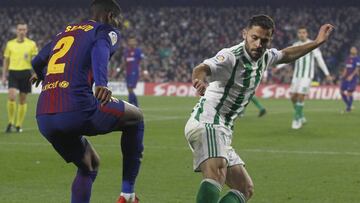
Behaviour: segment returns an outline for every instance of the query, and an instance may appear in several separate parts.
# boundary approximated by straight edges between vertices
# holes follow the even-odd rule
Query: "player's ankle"
[[[131,200],[135,200],[136,197],[134,192],[132,193],[127,193],[121,192],[120,196],[124,197],[126,200],[127,201]]]

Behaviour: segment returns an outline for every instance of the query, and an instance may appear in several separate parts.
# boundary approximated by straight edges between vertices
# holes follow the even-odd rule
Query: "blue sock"
[[[342,99],[346,105],[347,106],[348,106],[348,102],[349,104],[347,95],[342,93],[341,95]]]
[[[142,154],[144,148],[143,144],[144,130],[144,122],[140,122],[137,126],[129,127],[123,131],[123,134],[121,140],[121,145],[123,157],[123,169],[122,192],[125,193],[134,193],[134,187],[136,178],[139,172],[141,162]]]
[[[97,175],[97,171],[87,172],[82,172],[79,168],[73,182],[72,187],[71,203],[89,203],[90,201],[92,185]]]
[[[130,93],[129,92],[128,99],[129,103],[134,104],[132,105],[138,106],[138,103],[137,98],[134,92]]]
[[[347,110],[346,108],[347,111],[351,111],[351,109],[353,101],[353,96],[348,96]]]

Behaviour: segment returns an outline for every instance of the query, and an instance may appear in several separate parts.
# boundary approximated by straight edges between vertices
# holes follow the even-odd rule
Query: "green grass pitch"
[[[234,135],[233,146],[244,160],[255,184],[255,194],[250,203],[360,203],[360,104],[356,102],[354,111],[350,114],[341,115],[340,111],[343,107],[342,101],[307,101],[305,108],[308,123],[303,129],[296,131],[290,129],[292,114],[292,106],[288,100],[261,100],[269,113],[263,118],[257,118],[257,111],[251,103],[245,116],[237,121]],[[192,173],[192,156],[183,134],[185,124],[191,110],[198,99],[195,98],[155,97],[140,97],[140,103],[145,114],[146,126],[144,158],[136,189],[142,203],[193,203],[201,178],[200,174]],[[30,202],[63,203],[70,201],[70,186],[75,173],[75,167],[64,162],[38,132],[34,114],[37,95],[29,97],[29,108],[22,134],[3,134],[7,122],[6,113],[6,95],[1,93],[0,140],[0,203]],[[98,177],[93,187],[92,203],[114,203],[120,191],[121,173],[120,132],[102,136],[89,138],[101,156],[101,165]]]

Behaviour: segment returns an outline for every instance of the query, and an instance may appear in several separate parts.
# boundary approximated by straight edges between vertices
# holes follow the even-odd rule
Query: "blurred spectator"
[[[222,48],[234,45],[242,41],[242,30],[246,25],[246,20],[254,14],[267,14],[274,18],[276,25],[276,30],[272,46],[276,48],[281,48],[291,45],[296,39],[296,31],[299,26],[304,25],[308,28],[311,39],[315,38],[319,27],[324,23],[331,23],[335,25],[336,29],[330,41],[322,46],[321,49],[331,73],[336,75],[344,59],[346,51],[353,42],[357,40],[357,45],[360,45],[359,29],[360,25],[360,8],[351,7],[335,8],[286,8],[252,7],[213,8],[197,7],[139,7],[126,10],[124,26],[122,33],[124,39],[130,34],[135,34],[146,57],[143,64],[143,69],[148,71],[148,77],[153,82],[191,82],[191,69],[203,60],[214,55]],[[3,50],[6,41],[14,36],[14,26],[17,21],[26,20],[30,29],[29,33],[31,38],[37,41],[40,47],[48,41],[68,23],[84,20],[87,15],[87,10],[79,8],[42,8],[38,7],[26,8],[10,7],[12,8],[0,8],[0,45]],[[119,50],[111,60],[109,75],[114,80],[123,80],[119,68],[120,67],[122,50]],[[292,68],[282,70],[268,82],[289,83],[291,80]],[[317,79],[322,80],[322,76],[318,75]]]

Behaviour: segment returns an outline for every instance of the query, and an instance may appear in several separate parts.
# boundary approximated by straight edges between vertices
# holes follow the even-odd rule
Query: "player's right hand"
[[[194,79],[193,82],[193,86],[197,91],[197,92],[200,96],[204,96],[207,86],[207,84],[203,81],[198,79]]]
[[[33,74],[30,79],[31,80],[29,80],[32,85],[35,85],[35,87],[38,87],[42,80],[38,79],[37,75],[35,74]]]
[[[320,29],[317,37],[315,41],[319,44],[321,44],[325,42],[326,40],[327,42],[327,40],[334,29],[334,26],[330,24],[326,24],[322,25]]]
[[[109,87],[101,86],[96,86],[95,89],[95,97],[100,101],[102,106],[106,105],[111,99],[112,97],[112,91],[107,88]]]

